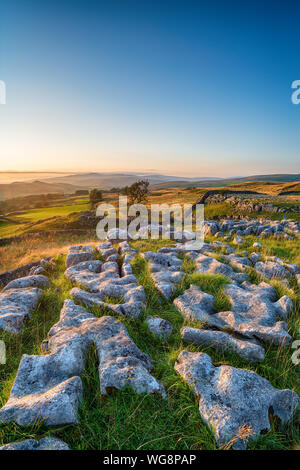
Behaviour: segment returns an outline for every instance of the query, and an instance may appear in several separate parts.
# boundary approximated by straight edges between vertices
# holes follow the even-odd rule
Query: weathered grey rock
[[[219,224],[216,222],[209,221],[205,221],[204,230],[204,235],[215,235],[220,229]]]
[[[107,257],[106,260],[108,262],[116,262],[118,263],[120,259],[119,254],[115,253],[116,254],[113,254]]]
[[[165,391],[163,386],[149,373],[153,368],[151,361],[148,355],[140,351],[130,337],[124,325],[119,321],[111,317],[103,317],[98,321],[101,325],[96,341],[99,363],[100,392],[105,395],[114,389],[132,388],[137,393],[156,393],[165,396]]]
[[[266,342],[281,345],[288,345],[292,337],[287,333],[288,325],[283,321],[278,321],[278,319],[285,320],[290,313],[293,307],[292,301],[286,295],[276,302],[276,292],[273,286],[263,283],[256,285],[252,285],[248,283],[243,283],[240,287],[235,284],[229,284],[224,287],[225,292],[232,304],[232,311],[216,312],[214,304],[214,297],[201,291],[199,287],[193,285],[180,296],[175,299],[173,303],[183,316],[187,319],[198,320],[209,326],[217,328],[221,330],[227,329],[240,334],[248,338],[258,338]]]
[[[77,264],[81,262],[92,260],[94,260],[94,250],[92,251],[91,252],[90,247],[85,248],[85,247],[80,246],[78,247],[71,247],[69,248],[69,252],[66,259],[66,267],[68,268]]]
[[[39,275],[44,273],[45,271],[45,269],[41,266],[36,268],[32,270],[31,270],[29,274],[32,275]]]
[[[220,238],[224,236],[224,232],[220,231],[219,231],[214,235],[216,238]]]
[[[255,248],[262,248],[262,247],[261,243],[257,242],[254,242],[252,246]]]
[[[291,263],[289,263],[285,261],[278,257],[274,256],[267,256],[266,259],[266,261],[271,261],[279,264],[284,267],[289,271],[290,271],[292,275],[295,275],[300,273],[300,268],[298,265]]]
[[[123,263],[121,269],[121,275],[124,276],[132,274],[132,266],[128,263]]]
[[[289,239],[291,236],[283,231],[287,230],[293,232],[293,236],[300,236],[300,226],[299,222],[289,220],[281,221],[271,221],[264,218],[259,219],[255,218],[251,219],[247,217],[239,221],[237,216],[236,220],[228,219],[223,219],[218,222],[205,220],[205,234],[213,235],[219,231],[227,232],[231,235],[235,234],[239,236],[249,235],[283,237]],[[274,206],[271,204],[262,204],[250,203],[250,205],[244,204],[243,206],[237,205],[237,207],[240,207],[244,210],[257,210],[255,211],[267,210],[272,212],[283,211],[286,209]],[[237,202],[236,198],[225,196],[225,201],[236,206]]]
[[[271,261],[267,261],[265,262],[257,262],[255,265],[255,269],[259,274],[268,279],[281,279],[288,278],[292,277],[292,273],[284,266],[276,262]]]
[[[244,283],[240,286],[232,284],[225,286],[224,290],[232,304],[232,312],[219,312],[219,316],[232,328],[237,332],[249,337],[256,337],[264,341],[280,345],[286,345],[290,342],[291,338],[287,331],[288,328],[285,322],[276,320],[281,319],[286,320],[293,307],[292,301],[286,295],[276,302],[276,292],[273,286],[263,282],[258,285]]]
[[[181,330],[181,335],[184,342],[211,347],[217,350],[232,351],[239,355],[242,358],[247,361],[262,362],[264,359],[265,353],[264,348],[252,340],[243,339],[239,339],[225,332],[199,329],[188,327],[183,327]]]
[[[118,262],[119,258],[119,256],[116,250],[110,242],[103,242],[96,247],[99,252],[100,252],[102,257],[107,261],[111,261]]]
[[[78,422],[76,413],[82,394],[82,384],[79,377],[73,377],[39,393],[34,390],[34,383],[32,387],[34,391],[25,396],[18,396],[14,394],[13,389],[7,403],[0,411],[0,422],[15,422],[21,426],[25,426],[31,424],[35,424],[41,420],[43,421],[45,425],[74,424]],[[19,370],[23,376],[24,370],[30,373],[30,368],[24,366],[27,356],[23,356]],[[21,380],[25,382],[26,378],[22,377],[18,374],[16,380]],[[45,374],[51,372],[46,367]]]
[[[36,308],[43,293],[41,289],[35,288],[17,288],[15,289],[10,289],[6,290],[0,294],[0,328],[9,332],[17,334],[22,330],[24,322],[31,316],[32,311]]]
[[[82,286],[92,291],[97,291],[100,278],[99,274],[102,269],[102,262],[98,260],[91,260],[89,261],[81,262],[75,265],[70,267],[65,271],[64,275],[72,282]]]
[[[190,252],[187,254],[195,263],[195,272],[202,274],[219,274],[227,277],[238,282],[243,282],[249,278],[247,273],[240,273],[236,273],[230,265],[223,263],[212,257],[205,255],[201,253],[194,252]],[[230,261],[237,263],[237,258],[242,264],[243,258],[236,256],[238,255],[231,254],[223,257],[226,260],[228,256]],[[241,264],[243,270],[246,266]]]
[[[141,315],[146,299],[143,286],[138,286],[134,275],[129,275],[122,278],[110,279],[107,281],[103,281],[99,287],[97,293],[91,293],[78,288],[73,288],[70,293],[71,298],[77,301],[81,302],[90,307],[95,305],[102,308],[106,308],[118,314],[136,318]],[[107,297],[115,299],[120,302],[116,304],[104,301]]]
[[[243,244],[243,239],[241,237],[237,235],[234,239],[233,242],[235,244]]]
[[[104,272],[116,273],[119,277],[119,267],[117,262],[107,261],[102,266],[101,271]],[[112,278],[114,277],[113,275]]]
[[[210,326],[216,327],[221,329],[227,326],[227,323],[220,318],[216,312],[215,307],[215,300],[213,296],[209,294],[205,293],[197,286],[191,284],[190,288],[185,291],[184,294],[174,299],[173,303],[178,310],[182,315],[182,316],[188,320],[197,320],[206,324]]]
[[[300,288],[300,274],[296,274],[296,279],[298,287]]]
[[[125,242],[120,243],[118,247],[118,250],[123,256],[126,255],[132,256],[132,258],[137,254],[137,250],[130,247],[129,243],[127,241],[123,241]]]
[[[253,252],[249,255],[249,259],[253,265],[254,265],[261,260],[262,257],[260,253],[254,252]]]
[[[64,274],[73,282],[85,289],[77,288],[72,289],[70,294],[72,298],[89,306],[95,305],[104,308],[121,315],[125,315],[136,318],[141,314],[146,301],[145,293],[143,286],[138,286],[136,277],[132,273],[132,268],[130,264],[124,262],[121,268],[121,278],[119,272],[119,266],[116,262],[108,261],[104,263],[94,260],[89,267],[88,263],[80,263],[67,269]],[[105,258],[110,259],[111,255],[106,256],[106,253],[111,250],[111,242],[105,242],[100,245],[97,248]],[[107,298],[112,298],[118,303],[107,301]]]
[[[159,317],[148,316],[146,319],[146,322],[152,334],[156,336],[165,340],[169,337],[172,332],[173,328],[173,326],[170,322]]]
[[[13,280],[8,284],[5,287],[2,292],[3,292],[7,291],[11,289],[22,289],[30,287],[36,287],[43,288],[47,287],[50,283],[48,278],[46,276],[42,275],[31,275],[33,276],[28,276]]]
[[[195,271],[198,273],[220,274],[225,276],[230,277],[234,276],[234,272],[232,268],[228,265],[223,263],[214,258],[203,254],[199,254],[196,252],[192,252],[187,255],[194,261],[196,266]]]
[[[69,248],[69,252],[78,252],[82,251],[83,252],[89,252],[93,254],[95,253],[95,249],[90,245],[78,245],[74,246],[70,246]]]
[[[103,370],[109,365],[108,383],[110,375],[116,370],[121,370],[124,381],[135,387],[135,376],[139,385],[141,371],[135,375],[135,363],[129,364],[134,351],[139,351],[140,355],[150,367],[151,362],[149,358],[141,353],[130,338],[124,326],[118,321],[110,317],[96,318],[82,307],[76,305],[70,300],[66,300],[60,316],[60,321],[50,329],[48,339],[43,342],[43,348],[49,354],[38,356],[23,355],[9,399],[5,405],[0,411],[0,422],[15,422],[22,426],[35,423],[41,420],[47,425],[74,424],[78,423],[77,414],[77,409],[82,396],[82,385],[80,377],[84,369],[87,352],[95,341],[99,352],[112,350],[110,356],[110,363],[106,362],[106,366],[101,362]],[[147,381],[150,389],[150,383],[155,384],[155,379],[148,374]],[[142,376],[146,378],[146,368]],[[127,368],[124,364],[127,355]],[[105,344],[104,338],[108,340]],[[157,385],[157,389],[161,388]]]
[[[232,282],[237,284],[241,284],[249,280],[249,276],[248,274],[244,272],[245,273],[240,272],[235,272],[233,277],[232,275]]]
[[[93,273],[100,273],[103,263],[99,260],[91,260],[87,261],[81,262],[67,269],[66,272],[71,274],[73,273],[85,271],[89,271]],[[71,275],[67,276],[71,279]]]
[[[156,287],[165,298],[168,299],[172,296],[176,288],[176,284],[180,282],[184,274],[181,269],[182,260],[177,257],[176,252],[173,251],[165,253],[160,252],[156,253],[148,251],[148,252],[141,253],[143,257],[150,262],[150,273]]]
[[[248,258],[246,254],[246,256],[240,256],[236,254],[231,254],[227,255],[223,255],[223,257],[226,261],[229,264],[233,267],[242,271],[247,268],[250,267],[251,267],[251,263]]]
[[[131,263],[129,262],[133,261],[134,257],[133,255],[129,254],[125,254],[124,259],[124,263]]]
[[[294,307],[292,300],[286,295],[283,295],[274,305],[275,307],[279,313],[278,314],[279,317],[284,320],[288,318],[292,312]]]
[[[70,450],[68,445],[62,440],[55,438],[47,437],[41,439],[38,441],[31,439],[26,440],[12,443],[4,445],[5,446],[0,447],[0,450],[39,450],[37,451],[44,450],[53,450],[57,451],[64,450]]]
[[[234,449],[245,449],[247,445],[247,440],[236,437],[243,426],[247,426],[249,431],[249,439],[262,434],[270,429],[269,413],[276,416],[284,423],[288,422],[292,417],[300,401],[299,396],[293,391],[288,389],[280,390],[273,387],[268,381],[252,371],[234,368],[226,365],[215,367],[212,363],[211,359],[206,353],[191,353],[184,350],[179,356],[175,365],[175,369],[191,387],[199,400],[199,409],[202,419],[208,424],[215,436],[218,446],[232,441]]]

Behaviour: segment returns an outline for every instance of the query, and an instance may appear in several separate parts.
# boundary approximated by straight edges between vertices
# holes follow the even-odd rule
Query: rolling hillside
[[[184,188],[197,187],[219,187],[242,184],[253,183],[251,184],[261,183],[265,184],[272,183],[289,183],[296,182],[300,181],[300,174],[276,174],[272,175],[256,175],[247,177],[243,177],[222,179],[214,179],[207,181],[200,180],[196,180],[184,181],[185,180],[176,181],[176,187]],[[170,188],[175,186],[173,181],[164,182],[152,185],[152,189],[165,189]]]
[[[236,185],[259,191],[261,186],[270,188],[272,194],[278,194],[280,190],[293,190],[289,188],[300,181],[300,174],[288,174],[258,175],[246,177],[226,178],[228,179],[203,177],[195,179],[160,174],[138,173],[109,173],[91,172],[89,173],[81,173],[58,175],[37,180],[28,181],[16,181],[9,184],[0,184],[0,200],[37,194],[58,193],[66,194],[73,193],[78,189],[86,189],[99,188],[103,190],[109,190],[113,188],[120,188],[131,184],[140,179],[147,179],[150,183],[152,190],[164,190],[170,188],[218,188]]]
[[[8,184],[0,184],[0,200],[37,194],[62,193],[73,193],[79,188],[71,184],[63,183],[49,183],[41,181],[34,181],[32,182],[15,182]]]
[[[194,180],[192,178],[150,173],[122,172],[118,173],[112,172],[108,173],[104,172],[91,172],[89,173],[81,173],[70,175],[48,178],[44,181],[51,183],[63,183],[77,185],[86,188],[91,188],[98,187],[105,190],[109,190],[115,187],[122,187],[133,184],[135,182],[140,179],[147,179],[151,185],[173,182],[184,181],[187,185]],[[216,178],[202,177],[197,180],[205,181],[216,180]]]

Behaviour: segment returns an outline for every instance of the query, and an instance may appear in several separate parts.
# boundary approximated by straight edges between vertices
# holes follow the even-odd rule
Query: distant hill
[[[194,178],[180,177],[161,174],[150,173],[122,172],[116,173],[112,172],[108,173],[102,172],[90,172],[89,173],[57,174],[50,177],[48,172],[47,177],[39,178],[39,180],[30,181],[16,181],[9,184],[0,184],[0,200],[11,198],[37,194],[58,193],[73,193],[78,189],[86,189],[99,188],[105,190],[109,190],[113,188],[118,188],[130,185],[140,179],[147,179],[150,183],[152,190],[174,188],[189,188],[193,187],[204,188],[215,188],[241,184],[246,185],[263,182],[264,184],[281,183],[294,183],[300,180],[300,174],[281,174],[257,175],[246,177],[224,178],[216,178],[206,177]],[[16,173],[16,177],[21,175]]]
[[[104,172],[91,172],[89,173],[79,173],[70,175],[54,177],[43,180],[52,183],[66,183],[81,186],[85,188],[93,188],[97,187],[106,190],[116,187],[122,187],[133,184],[135,182],[140,179],[147,179],[151,185],[167,182],[176,182],[182,180],[187,183],[194,180],[194,178],[181,177],[159,174],[127,172],[122,172],[118,173],[112,172],[108,173]],[[196,179],[203,181],[220,180],[216,178],[204,177]]]
[[[0,184],[9,184],[15,182],[23,182],[27,181],[27,182],[36,180],[41,181],[47,178],[72,174],[72,172],[67,172],[41,171],[0,171]]]
[[[73,193],[79,188],[71,184],[59,183],[53,184],[40,181],[34,181],[29,183],[27,182],[16,182],[8,184],[0,184],[0,200],[8,199],[12,198],[38,194],[59,193]]]
[[[39,175],[32,172],[27,174],[15,173],[16,178],[27,178],[23,181],[18,180],[8,184],[0,184],[0,200],[37,194],[58,193],[73,193],[78,189],[86,189],[99,188],[105,190],[109,190],[115,187],[122,187],[130,185],[140,179],[145,179],[149,180],[151,184],[159,183],[172,180],[173,184],[178,180],[183,179],[175,176],[143,173],[103,173],[95,172],[87,173],[65,174],[61,175],[55,174],[55,176],[49,177],[49,173],[45,175],[48,177],[37,180],[28,181],[29,175],[34,176]],[[183,178],[185,182],[191,181],[191,178]],[[204,178],[205,181],[210,181],[211,178]],[[7,178],[7,174],[3,173],[3,177]],[[13,172],[8,176],[13,177]]]
[[[173,181],[169,181],[156,184],[152,185],[152,189],[165,189],[173,187],[189,188],[194,187],[220,187],[232,185],[236,184],[240,184],[256,182],[263,182],[267,183],[278,182],[295,182],[300,181],[300,174],[271,174],[269,175],[255,175],[246,177],[242,177],[222,179],[212,179],[204,181],[202,180],[191,180],[187,181],[182,179],[176,182],[175,185]]]

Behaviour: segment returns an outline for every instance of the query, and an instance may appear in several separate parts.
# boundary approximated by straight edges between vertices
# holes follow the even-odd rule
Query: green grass
[[[32,209],[22,212],[20,215],[16,216],[16,219],[20,219],[32,222],[35,222],[42,219],[50,217],[67,215],[73,212],[78,212],[88,210],[90,204],[79,202],[81,203],[75,202],[70,203],[66,203],[63,205],[59,205],[42,208]]]
[[[86,367],[82,376],[84,396],[79,412],[79,424],[75,426],[64,426],[53,428],[47,428],[41,425],[23,428],[14,424],[0,426],[0,445],[6,443],[27,438],[40,438],[46,436],[58,437],[66,441],[72,449],[125,450],[133,449],[158,450],[162,449],[185,450],[216,449],[214,436],[200,418],[197,402],[191,390],[174,370],[174,364],[180,352],[184,349],[207,352],[211,357],[215,365],[226,364],[253,370],[270,381],[276,388],[291,388],[300,393],[299,370],[291,362],[291,348],[278,348],[267,346],[265,361],[261,364],[247,363],[233,353],[217,352],[210,348],[183,344],[180,334],[180,328],[184,325],[193,324],[183,319],[170,301],[166,301],[155,288],[149,273],[148,264],[139,254],[132,262],[133,271],[146,293],[146,306],[141,316],[136,320],[124,317],[118,317],[125,325],[129,333],[139,348],[150,356],[154,367],[152,373],[166,388],[167,398],[163,400],[160,396],[138,395],[130,390],[124,390],[108,396],[101,396],[99,390],[98,363],[95,347],[92,347],[86,360]],[[0,405],[5,404],[22,354],[40,354],[40,344],[53,324],[58,320],[61,307],[72,286],[63,275],[65,258],[61,256],[56,259],[56,269],[49,274],[51,285],[46,291],[39,306],[20,335],[16,336],[0,333],[0,338],[6,341],[9,361],[5,366],[0,366]],[[193,272],[194,264],[183,256],[184,279],[177,287],[176,295],[180,294],[193,283],[197,285],[204,291],[215,295],[217,310],[227,310],[230,306],[222,288],[229,281],[223,276],[197,274]],[[300,440],[299,425],[299,414],[292,423],[283,428],[274,422],[270,432],[250,443],[249,447],[253,449],[288,449]],[[147,315],[159,316],[171,322],[175,328],[166,343],[152,336],[145,322]],[[295,335],[299,322],[299,292],[293,294],[295,310],[289,321],[291,333]],[[141,250],[155,250],[168,244],[164,241],[133,242],[132,246]],[[98,316],[108,313],[103,309],[88,309]],[[286,292],[279,283],[276,287],[278,296]]]
[[[79,201],[65,202],[66,203],[43,208],[32,209],[25,211],[19,212],[15,216],[13,213],[7,217],[11,218],[18,223],[0,220],[0,237],[7,237],[19,235],[26,232],[29,228],[32,232],[32,225],[41,220],[57,217],[61,217],[63,218],[73,213],[89,210],[89,206],[88,202]],[[47,224],[51,230],[51,223],[47,223],[46,227],[37,225],[37,231],[47,230]],[[62,228],[62,224],[66,222],[62,219],[56,228]]]

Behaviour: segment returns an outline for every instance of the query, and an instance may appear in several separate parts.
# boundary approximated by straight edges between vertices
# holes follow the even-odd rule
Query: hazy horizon
[[[40,181],[47,182],[47,179],[51,180],[54,176],[60,177],[72,175],[89,174],[98,173],[103,175],[110,174],[136,175],[140,177],[145,177],[146,180],[148,175],[149,176],[161,175],[166,177],[170,177],[171,182],[173,177],[180,179],[188,178],[194,180],[208,179],[209,181],[215,178],[213,177],[203,175],[193,176],[171,174],[167,174],[156,172],[153,170],[133,171],[115,170],[117,171],[107,170],[109,171],[94,170],[78,172],[70,171],[42,171],[44,172],[36,171],[0,171],[0,184],[8,184],[16,182],[25,182]],[[242,178],[254,176],[260,176],[257,174],[255,175],[232,175],[229,177],[214,177],[217,179],[229,179]],[[289,173],[292,174],[299,174],[297,173]]]

